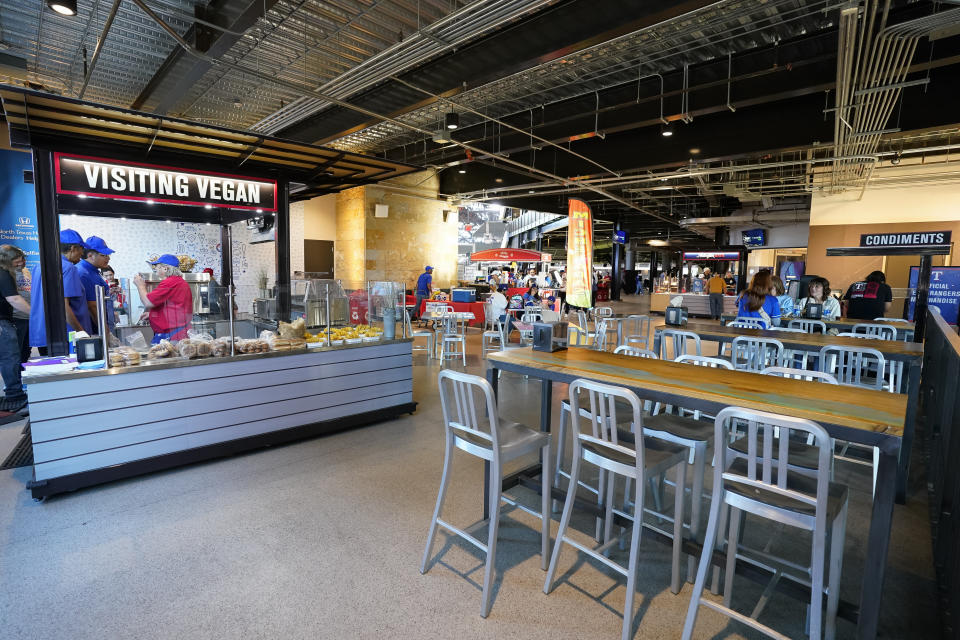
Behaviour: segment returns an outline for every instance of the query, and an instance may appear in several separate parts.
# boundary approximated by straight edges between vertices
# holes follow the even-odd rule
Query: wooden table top
[[[770,338],[779,340],[786,348],[814,351],[826,346],[842,346],[866,348],[873,348],[881,352],[886,357],[893,360],[910,360],[923,358],[923,347],[920,343],[839,336],[816,333],[811,334],[795,332],[741,328],[703,322],[688,322],[687,326],[679,327],[662,324],[656,326],[654,330],[658,332],[667,329],[677,329],[693,332],[705,339],[729,341],[740,336]]]
[[[845,427],[844,439],[857,441],[856,433],[902,437],[907,404],[907,395],[845,386],[838,386],[740,371],[709,368],[649,358],[639,358],[582,348],[572,348],[551,353],[524,348],[491,353],[487,357],[493,366],[527,374],[533,377],[568,383],[574,379],[581,378],[636,389],[641,398],[658,400],[663,397],[694,399],[707,410],[733,406],[784,414],[811,420],[823,425]]]
[[[833,326],[842,327],[852,327],[858,324],[881,324],[888,325],[895,328],[899,331],[913,331],[915,328],[915,322],[886,322],[870,320],[856,319],[840,317],[832,320],[820,319],[829,327]],[[736,316],[725,314],[722,317],[726,323],[735,320]],[[802,318],[791,318],[787,320],[798,319]]]

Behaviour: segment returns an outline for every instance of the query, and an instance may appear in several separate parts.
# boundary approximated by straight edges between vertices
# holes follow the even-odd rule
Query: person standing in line
[[[91,327],[94,332],[99,332],[99,320],[96,302],[96,291],[98,286],[103,289],[106,310],[105,329],[110,334],[116,324],[114,316],[113,302],[110,298],[110,290],[106,281],[100,273],[100,269],[107,267],[110,260],[110,255],[115,252],[107,246],[104,240],[96,236],[91,236],[85,240],[84,259],[77,263],[77,269],[83,289],[91,320]]]
[[[88,337],[91,330],[90,318],[82,284],[76,266],[83,256],[84,242],[79,233],[71,229],[65,229],[60,232],[61,271],[62,277],[65,315],[68,334],[71,330],[76,332],[76,337]],[[42,354],[46,354],[47,345],[46,324],[44,308],[41,269],[39,265],[31,273],[31,290],[29,338],[31,346],[40,348]]]
[[[843,298],[844,304],[844,315],[848,318],[872,321],[876,318],[883,317],[890,310],[892,302],[892,289],[885,281],[885,274],[878,270],[870,273],[864,281],[859,281],[850,285]]]
[[[719,272],[714,274],[707,280],[706,287],[709,298],[710,312],[711,318],[715,320],[720,320],[722,315],[724,303],[724,296],[726,289],[726,282]]]
[[[29,315],[31,307],[20,294],[16,285],[16,276],[25,264],[25,255],[18,247],[6,244],[0,247],[0,375],[4,383],[4,396],[0,404],[0,410],[15,412],[22,410],[27,405],[27,396],[22,387],[21,374],[21,349],[16,326],[13,321],[13,310],[16,309]]]
[[[432,279],[432,275],[433,267],[428,265],[424,267],[424,272],[418,278],[415,289],[415,298],[414,319],[419,318],[423,301],[430,298],[433,292]]]

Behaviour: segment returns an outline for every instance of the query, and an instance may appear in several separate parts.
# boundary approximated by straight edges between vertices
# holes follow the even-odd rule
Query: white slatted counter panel
[[[323,351],[279,357],[208,363],[185,367],[131,372],[116,375],[30,383],[29,388],[35,479],[44,480],[303,425],[337,419],[412,402],[412,359],[409,341],[350,349]]]

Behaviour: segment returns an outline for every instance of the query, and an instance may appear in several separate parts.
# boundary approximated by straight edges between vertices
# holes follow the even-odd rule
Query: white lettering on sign
[[[918,233],[871,234],[863,236],[862,246],[901,246],[920,245],[943,244],[946,242],[946,237],[944,232],[922,232]]]
[[[64,158],[65,167],[70,167],[73,173],[69,174],[62,170],[63,180],[70,184],[63,187],[65,193],[83,192],[87,190],[131,194],[147,197],[159,197],[194,198],[201,201],[210,200],[222,202],[226,204],[261,205],[261,183],[247,180],[183,173],[175,171],[135,166],[127,166],[77,159]],[[82,174],[77,173],[81,168],[76,165],[82,165]],[[263,182],[269,188],[273,183]]]

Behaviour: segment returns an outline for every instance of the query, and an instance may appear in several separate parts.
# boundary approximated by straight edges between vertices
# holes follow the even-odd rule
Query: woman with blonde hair
[[[4,384],[4,396],[0,404],[0,410],[18,412],[27,405],[27,397],[22,387],[21,376],[21,345],[13,318],[14,309],[30,315],[30,305],[20,294],[17,287],[17,277],[25,264],[25,256],[22,250],[13,245],[5,244],[0,247],[0,371]]]

